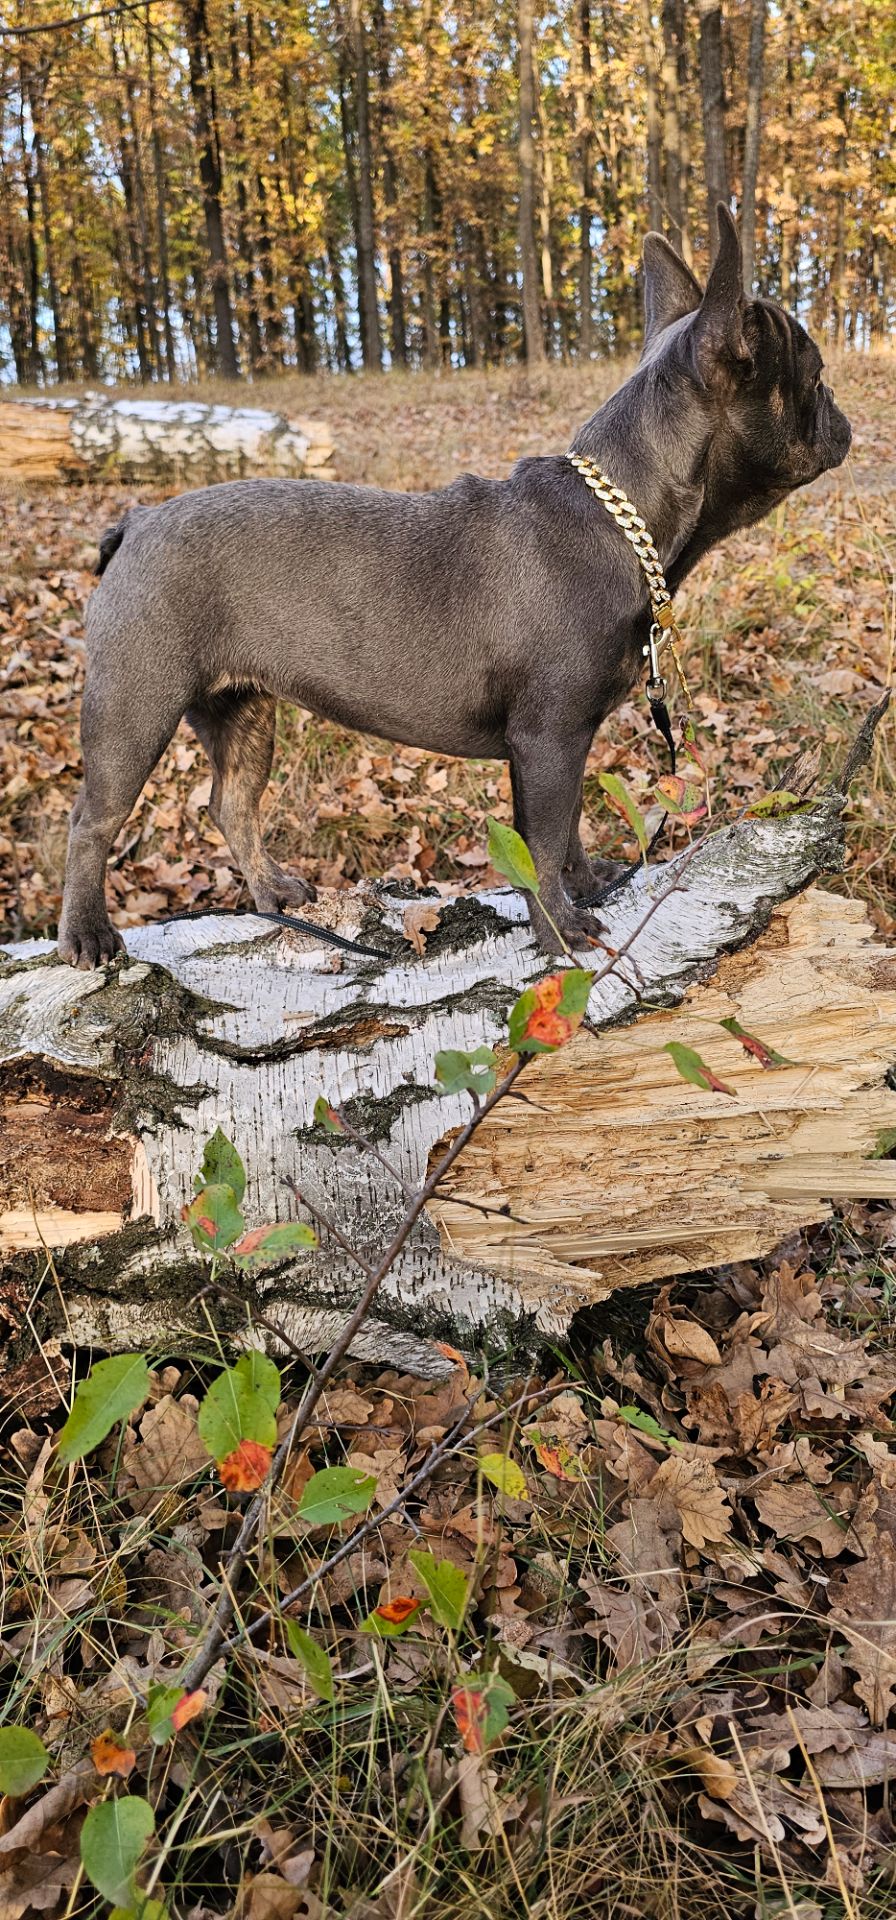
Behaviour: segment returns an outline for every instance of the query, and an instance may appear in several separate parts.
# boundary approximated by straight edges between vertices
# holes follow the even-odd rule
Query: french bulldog
[[[71,966],[92,970],[123,944],[108,920],[103,884],[109,849],[183,716],[208,753],[213,775],[210,809],[260,911],[287,911],[315,897],[311,885],[275,864],[262,840],[259,809],[273,759],[276,701],[285,699],[350,728],[438,753],[509,760],[515,824],[536,861],[541,896],[528,898],[533,933],[544,951],[558,951],[554,923],[572,949],[596,939],[604,866],[587,859],[579,835],[584,765],[597,728],[639,681],[651,616],[645,577],[626,539],[563,454],[521,459],[504,481],[465,475],[440,491],[410,494],[345,484],[259,479],[216,485],[133,511],[101,541],[100,580],[86,613],[88,667],[81,717],[84,774],[70,826],[59,952]],[[646,522],[673,592],[707,550],[846,458],[852,430],[822,377],[822,354],[799,323],[770,298],[744,298],[738,229],[722,205],[718,249],[705,289],[661,235],[650,233],[644,244],[645,342],[637,370],[577,432],[573,443],[624,490]]]

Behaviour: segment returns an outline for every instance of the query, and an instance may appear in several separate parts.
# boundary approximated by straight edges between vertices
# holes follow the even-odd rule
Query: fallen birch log
[[[540,1335],[563,1335],[576,1313],[621,1288],[767,1252],[791,1230],[825,1218],[837,1198],[896,1195],[896,1163],[876,1156],[896,1128],[896,953],[876,941],[862,905],[809,884],[843,859],[842,796],[830,793],[802,812],[720,828],[693,857],[632,874],[604,909],[610,942],[619,947],[662,895],[626,965],[594,986],[588,1031],[532,1064],[523,1083],[526,1099],[504,1102],[482,1127],[396,1264],[355,1352],[426,1370],[442,1365],[432,1339],[487,1340],[531,1350]],[[31,1297],[50,1248],[62,1289],[45,1288],[39,1318],[45,1332],[108,1348],[153,1344],[197,1327],[193,1297],[207,1276],[180,1220],[206,1140],[219,1125],[236,1144],[249,1172],[244,1211],[250,1225],[290,1215],[287,1176],[368,1255],[387,1244],[403,1210],[402,1195],[378,1161],[313,1125],[316,1095],[341,1106],[414,1185],[468,1111],[465,1096],[439,1097],[432,1067],[437,1050],[501,1044],[509,1004],[546,966],[533,949],[519,896],[504,890],[443,903],[423,954],[414,951],[407,903],[384,889],[330,895],[309,912],[320,925],[382,949],[383,959],[361,959],[255,917],[206,916],[127,931],[127,965],[89,975],[58,966],[48,942],[9,948],[0,967],[0,1299],[15,1320],[15,1301]],[[359,1295],[357,1270],[325,1234],[320,1247],[237,1285],[305,1351],[326,1348]],[[696,1048],[731,1092],[719,1094],[682,1081],[665,1049],[670,1040]],[[789,1062],[766,1072],[721,1022],[732,1018]]]
[[[321,422],[251,407],[229,407],[184,400],[112,399],[93,393],[80,400],[45,398],[0,401],[0,474],[8,479],[98,478],[112,472],[124,478],[144,481],[205,482],[261,474],[295,477],[330,477],[333,446],[330,430]]]

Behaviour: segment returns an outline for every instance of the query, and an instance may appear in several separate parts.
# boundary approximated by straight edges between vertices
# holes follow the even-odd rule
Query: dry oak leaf
[[[66,1898],[80,1871],[77,1843],[73,1841],[71,1854],[67,1856],[44,1845],[0,1875],[0,1920],[32,1920],[33,1915],[46,1913],[52,1915],[66,1911]]]
[[[82,1758],[36,1801],[31,1804],[7,1833],[0,1838],[0,1856],[26,1849],[32,1851],[38,1847],[46,1830],[93,1796],[97,1788],[96,1772],[91,1758]]]
[[[242,1892],[239,1905],[237,1910],[241,1920],[293,1920],[306,1900],[302,1887],[292,1885],[278,1873],[264,1871],[249,1878]]]
[[[146,1514],[157,1506],[161,1495],[176,1489],[186,1481],[207,1471],[209,1463],[208,1454],[199,1436],[196,1422],[197,1402],[191,1395],[177,1400],[168,1394],[147,1410],[139,1424],[140,1441],[130,1446],[125,1455],[123,1474],[135,1484],[128,1494],[128,1501],[133,1513]]]
[[[431,903],[423,902],[416,903],[412,902],[405,907],[402,922],[402,928],[404,937],[420,957],[424,954],[427,942],[426,936],[437,928],[439,924],[441,911],[440,907]]]
[[[586,1632],[593,1638],[607,1645],[612,1652],[615,1670],[620,1671],[634,1665],[642,1665],[656,1656],[664,1645],[669,1646],[669,1635],[665,1633],[654,1603],[648,1596],[626,1587],[614,1587],[604,1582],[582,1580],[581,1585],[596,1615],[596,1621],[587,1623]]]
[[[322,1398],[317,1423],[328,1428],[339,1428],[343,1426],[364,1427],[369,1421],[374,1408],[374,1402],[363,1394],[351,1381],[327,1390]]]
[[[849,1524],[857,1499],[856,1489],[852,1485],[839,1483],[822,1493],[812,1486],[804,1482],[789,1484],[767,1484],[750,1493],[749,1485],[742,1490],[753,1500],[762,1523],[779,1538],[813,1542],[824,1557],[835,1558],[851,1544]]]
[[[829,1749],[822,1753],[816,1763],[816,1770],[822,1784],[832,1789],[846,1790],[892,1783],[896,1778],[896,1735],[882,1731],[867,1734],[844,1749]]]
[[[677,1454],[666,1459],[655,1473],[649,1487],[649,1497],[657,1501],[660,1523],[668,1531],[677,1522],[686,1541],[698,1551],[710,1544],[724,1541],[731,1532],[732,1516],[726,1495],[711,1464],[704,1459]]]
[[[856,1674],[855,1691],[867,1707],[872,1721],[877,1726],[883,1725],[896,1701],[896,1543],[886,1534],[881,1534],[873,1558],[856,1564],[847,1569],[830,1589],[831,1617],[841,1625],[850,1649],[842,1655],[844,1664]]]
[[[770,1767],[768,1755],[755,1751],[744,1754],[753,1786],[745,1780],[738,1760],[738,1782],[731,1794],[720,1800],[701,1795],[698,1802],[700,1812],[708,1819],[721,1821],[731,1829],[740,1841],[759,1845],[766,1858],[771,1854],[770,1840],[778,1844],[786,1840],[788,1827],[810,1846],[824,1845],[825,1830],[816,1799],[794,1787]]]
[[[376,1488],[373,1498],[380,1507],[385,1508],[394,1500],[399,1491],[406,1464],[405,1456],[402,1448],[381,1448],[372,1453],[351,1452],[346,1455],[346,1464],[376,1478]]]
[[[657,1329],[668,1354],[709,1366],[722,1364],[722,1356],[715,1341],[705,1328],[694,1321],[666,1317],[658,1320]]]

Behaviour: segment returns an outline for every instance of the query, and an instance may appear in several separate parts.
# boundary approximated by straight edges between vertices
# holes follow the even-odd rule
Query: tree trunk
[[[743,188],[741,214],[741,238],[745,293],[748,298],[752,297],[756,280],[755,262],[756,246],[756,199],[760,149],[765,29],[767,0],[751,0],[747,85],[747,104],[743,172]]]
[[[323,423],[258,409],[202,405],[192,401],[40,401],[0,401],[0,467],[11,477],[22,480],[102,474],[113,468],[123,475],[146,480],[209,481],[259,473],[331,478],[332,435]]]
[[[538,267],[535,234],[535,174],[533,128],[534,114],[533,0],[518,0],[517,12],[519,43],[519,239],[521,260],[523,327],[525,355],[528,364],[539,364],[545,358],[538,290]]]
[[[41,116],[39,82],[28,85],[33,131],[33,145],[40,205],[45,269],[53,326],[57,379],[61,383],[68,379],[71,373],[58,276],[56,248],[45,149],[41,129]]]
[[[896,955],[875,942],[862,904],[808,887],[818,870],[842,862],[844,795],[828,794],[803,812],[719,828],[696,854],[632,876],[604,905],[608,941],[618,948],[642,922],[650,900],[663,896],[631,952],[638,965],[596,981],[588,1008],[591,1028],[526,1071],[525,1100],[496,1108],[409,1241],[354,1351],[381,1362],[439,1368],[431,1337],[531,1349],[616,1289],[762,1255],[802,1226],[828,1217],[832,1198],[896,1196],[896,1163],[874,1157],[881,1133],[896,1124]],[[330,895],[308,911],[317,924],[383,949],[375,964],[252,916],[188,919],[125,932],[128,965],[88,976],[53,964],[47,941],[11,949],[0,973],[0,1220],[9,1300],[19,1276],[32,1296],[35,1249],[51,1248],[55,1285],[41,1301],[37,1320],[47,1335],[128,1348],[196,1328],[190,1298],[207,1277],[180,1221],[207,1138],[220,1125],[237,1146],[249,1174],[244,1210],[250,1225],[289,1215],[287,1178],[368,1257],[389,1238],[404,1207],[402,1189],[378,1159],[313,1124],[317,1095],[338,1106],[413,1187],[470,1109],[465,1095],[439,1096],[432,1071],[437,1050],[500,1044],[512,999],[546,968],[529,941],[521,898],[506,890],[437,904],[440,920],[422,957],[413,950],[408,903],[386,891]],[[319,1247],[238,1282],[244,1296],[311,1352],[327,1345],[358,1297],[357,1270],[325,1231]],[[671,1040],[696,1048],[730,1092],[710,1091],[679,1079],[666,1049]],[[732,1019],[792,1062],[767,1072],[720,1023]]]
[[[646,107],[648,218],[650,229],[657,231],[663,231],[663,202],[661,172],[661,159],[662,141],[658,88],[658,75],[651,0],[642,0],[642,30]]]
[[[379,138],[383,159],[383,191],[386,213],[386,237],[389,266],[389,286],[390,352],[392,363],[398,366],[406,366],[408,359],[406,324],[404,306],[404,267],[400,242],[401,228],[399,205],[398,175],[392,142],[392,127],[393,111],[390,94],[389,54],[384,0],[375,0],[373,17],[377,51],[379,118]]]
[[[223,182],[212,76],[206,0],[183,0],[191,90],[199,152],[199,167],[210,268],[215,324],[215,345],[218,370],[226,378],[239,378],[223,212]]]
[[[366,369],[378,372],[383,364],[378,302],[373,194],[373,159],[370,129],[368,70],[366,40],[360,0],[347,0],[348,32],[354,90],[358,167],[358,265],[359,311],[363,361]]]
[[[718,239],[716,207],[720,201],[728,203],[729,197],[725,126],[725,101],[722,56],[722,14],[720,0],[698,0],[700,69],[704,147],[704,166],[710,251],[714,256]]]
[[[172,304],[167,226],[167,190],[163,144],[159,120],[150,4],[147,0],[144,28],[147,76],[147,101],[153,162],[153,179],[155,202],[156,239],[159,268],[158,278],[165,348],[165,367],[167,379],[171,384],[177,380],[177,364],[171,310]]]
[[[686,51],[683,0],[663,0],[662,11],[663,49],[662,80],[663,84],[666,205],[669,238],[681,256],[690,263],[691,253],[687,219],[688,195],[688,145],[686,129]]]
[[[593,211],[593,130],[594,96],[590,11],[590,0],[578,0],[578,58],[576,104],[579,135],[580,197],[579,226],[579,348],[582,358],[589,358],[593,350],[593,255],[591,231]]]

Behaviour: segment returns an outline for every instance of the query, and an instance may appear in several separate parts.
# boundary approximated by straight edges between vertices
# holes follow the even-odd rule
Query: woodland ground
[[[0,1804],[1,1920],[105,1913],[78,1870],[83,1807],[122,1789],[152,1800],[159,1839],[142,1880],[179,1920],[511,1920],[886,1920],[896,1901],[896,1428],[896,1227],[891,1209],[862,1202],[761,1261],[692,1277],[629,1308],[629,1322],[523,1383],[458,1363],[445,1386],[348,1369],[294,1458],[240,1588],[238,1619],[275,1609],[258,1651],[212,1669],[209,1707],[166,1745],[154,1746],[135,1696],[171,1674],[210,1616],[242,1506],[217,1480],[196,1430],[196,1405],[221,1360],[209,1312],[189,1356],[154,1355],[153,1400],[76,1469],[60,1469],[48,1438],[71,1391],[70,1358],[46,1344],[14,1383],[1,1436],[4,1583],[0,1667],[6,1717],[38,1730],[51,1752],[53,1788]],[[857,431],[851,465],[703,564],[684,597],[688,663],[716,795],[748,798],[795,749],[819,738],[831,770],[893,668],[896,358],[845,361],[836,384]],[[80,619],[99,532],[136,495],[106,486],[5,495],[0,610],[3,647],[0,848],[7,919],[15,933],[49,929],[57,915],[66,816],[76,778]],[[486,875],[484,816],[509,804],[504,771],[388,749],[288,713],[268,822],[277,851],[332,884],[373,872],[476,883]],[[431,486],[467,467],[499,475],[518,454],[562,446],[614,377],[601,368],[551,371],[535,384],[513,375],[280,383],[257,396],[334,422],[340,475],[388,484]],[[114,881],[118,923],[240,897],[224,848],[205,817],[202,753],[181,734],[125,831]],[[312,1590],[296,1617],[333,1661],[333,1700],[322,1698],[286,1637],[277,1606],[349,1529],[308,1528],[297,1509],[312,1470],[348,1460],[376,1477],[375,1512],[405,1484],[470,1404],[462,1450],[440,1460],[429,1482]],[[895,932],[896,750],[890,721],[852,801],[846,886],[865,895],[882,934]],[[372,1608],[425,1593],[409,1554],[423,1546],[464,1573],[470,1598],[463,1621],[447,1626],[423,1605],[391,1639],[360,1631]],[[660,767],[638,703],[620,712],[593,762],[644,786]],[[124,1789],[91,1743],[111,1725],[126,1749]],[[620,846],[593,779],[589,792],[592,841]],[[281,1431],[305,1379],[298,1361],[284,1368]],[[498,1451],[517,1468],[498,1491],[481,1457]],[[36,1262],[34,1288],[55,1283],[51,1262]],[[507,1725],[487,1719],[503,1698]]]

